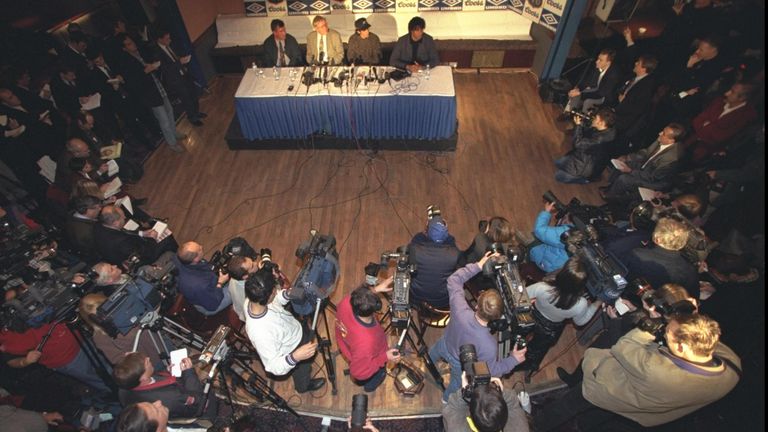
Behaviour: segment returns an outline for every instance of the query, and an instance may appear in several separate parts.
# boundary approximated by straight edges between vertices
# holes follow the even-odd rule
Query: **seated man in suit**
[[[316,15],[312,22],[314,30],[307,35],[307,51],[306,58],[308,63],[331,63],[337,65],[342,64],[344,56],[344,49],[340,34],[336,31],[328,28],[327,20],[322,15]]]
[[[71,247],[81,254],[85,258],[92,261],[96,256],[96,248],[94,238],[94,230],[101,208],[101,199],[91,196],[84,196],[75,199],[73,203],[74,211],[67,219],[64,228],[65,237]]]
[[[633,71],[635,76],[625,82],[618,92],[618,103],[615,108],[617,134],[623,138],[630,141],[644,131],[636,129],[647,125],[647,122],[639,122],[645,116],[649,116],[652,108],[652,100],[655,89],[655,80],[651,75],[657,69],[658,61],[654,56],[644,55],[637,58],[634,64]]]
[[[584,184],[595,178],[599,178],[607,162],[607,155],[611,149],[606,148],[612,144],[616,136],[614,125],[615,114],[608,108],[601,108],[593,118],[590,127],[583,125],[580,117],[575,117],[576,127],[573,142],[573,148],[569,153],[555,161],[557,169],[555,176],[556,180],[563,183],[573,183]]]
[[[671,179],[676,174],[679,160],[682,154],[682,148],[680,142],[685,130],[683,126],[672,122],[660,132],[657,140],[648,147],[635,153],[619,157],[618,160],[623,163],[612,173],[609,186],[601,189],[601,196],[607,201],[631,201],[639,198],[638,186],[658,191],[662,191],[670,186]]]
[[[154,262],[164,251],[177,251],[178,245],[172,235],[157,243],[157,232],[151,229],[140,230],[135,233],[123,230],[126,220],[125,214],[121,208],[113,205],[107,205],[102,209],[99,219],[101,223],[94,228],[94,238],[97,251],[105,261],[114,264],[120,265],[133,254],[139,254],[141,263],[146,264]]]
[[[182,359],[180,366],[182,376],[178,379],[166,371],[160,371],[156,372],[149,357],[143,352],[133,352],[126,355],[115,367],[113,371],[113,376],[119,388],[119,399],[123,405],[160,400],[169,409],[169,418],[187,418],[200,416],[205,411],[205,417],[212,418],[216,416],[217,400],[215,396],[206,397],[203,391],[204,387],[196,375],[192,362],[189,358]]]
[[[620,72],[618,66],[612,65],[616,54],[614,50],[608,49],[603,49],[599,54],[595,63],[595,67],[589,72],[584,80],[576,86],[568,93],[569,101],[564,111],[587,111],[592,108],[597,107],[605,103],[611,105],[614,101],[616,97],[616,93],[620,80]]]
[[[264,57],[261,64],[265,67],[288,67],[303,66],[303,61],[301,51],[297,41],[293,36],[287,33],[285,23],[279,19],[275,19],[271,21],[270,27],[272,34],[264,40],[262,46],[264,53]]]
[[[406,69],[411,73],[416,73],[420,70],[427,67],[434,68],[440,63],[438,52],[434,41],[432,37],[424,32],[426,24],[424,19],[418,16],[411,19],[408,24],[408,29],[409,33],[399,38],[394,47],[390,59],[390,65],[402,69]]]

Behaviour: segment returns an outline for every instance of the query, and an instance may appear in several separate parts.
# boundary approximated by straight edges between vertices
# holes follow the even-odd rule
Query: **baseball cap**
[[[366,18],[360,18],[355,21],[354,25],[356,30],[365,30],[371,27]]]
[[[427,235],[429,239],[437,243],[441,243],[445,241],[448,237],[448,230],[447,225],[444,220],[441,216],[437,215],[430,219],[428,224]]]

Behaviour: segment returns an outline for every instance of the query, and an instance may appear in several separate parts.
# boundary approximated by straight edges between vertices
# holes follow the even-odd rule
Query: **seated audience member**
[[[107,146],[114,144],[108,134],[97,131],[97,126],[93,115],[89,112],[85,111],[80,111],[76,118],[77,128],[72,139],[79,139],[88,144],[90,151],[88,156],[94,155],[92,162],[106,162],[108,158],[113,160],[117,163],[119,170],[117,174],[124,183],[135,183],[143,176],[143,169],[140,163],[127,154],[134,150],[129,146],[124,144],[122,147],[120,157],[116,158],[112,157],[108,157],[101,159],[101,148]]]
[[[94,228],[94,237],[97,251],[104,260],[112,264],[120,265],[133,254],[138,254],[141,263],[146,264],[156,261],[160,255],[167,251],[175,251],[179,248],[172,234],[159,242],[157,242],[158,233],[151,229],[134,232],[125,231],[123,228],[126,222],[126,218],[122,209],[113,205],[106,205],[102,210],[99,216],[100,224]]]
[[[625,256],[624,261],[629,273],[628,280],[633,280],[637,278],[643,278],[655,287],[659,287],[666,283],[674,283],[683,286],[693,298],[699,298],[699,286],[697,269],[681,255],[680,251],[686,246],[688,239],[688,230],[685,225],[671,218],[662,218],[657,223],[652,236],[653,245],[645,248],[636,248]]]
[[[290,302],[288,289],[277,289],[277,281],[273,273],[267,269],[262,269],[248,277],[245,286],[247,300],[245,304],[246,318],[246,332],[252,344],[257,351],[266,371],[277,376],[291,375],[295,390],[300,393],[315,391],[324,386],[325,382],[323,378],[311,379],[312,359],[317,351],[317,342],[310,342],[310,332],[284,307]]]
[[[442,407],[443,426],[446,431],[455,432],[526,432],[530,430],[527,418],[514,391],[509,389],[504,390],[502,382],[499,378],[491,378],[491,383],[485,386],[476,386],[470,390],[466,376],[466,372],[462,372],[462,389],[451,394],[446,405]],[[465,399],[464,392],[469,392],[469,397]]]
[[[124,356],[122,360],[115,365],[113,372],[114,380],[120,389],[119,394],[120,401],[124,406],[136,403],[155,401],[161,401],[163,405],[167,407],[169,418],[186,418],[202,416],[213,419],[216,415],[217,404],[215,396],[206,397],[203,391],[204,387],[196,373],[191,360],[187,358],[182,359],[180,365],[181,375],[178,379],[166,371],[155,372],[154,366],[147,355],[141,352],[133,352]]]
[[[178,287],[180,292],[189,303],[195,306],[198,311],[207,316],[215,315],[233,304],[229,289],[224,288],[224,284],[229,280],[229,276],[221,269],[217,275],[208,261],[204,259],[203,247],[194,241],[183,244],[174,258],[174,262],[179,273],[178,280]]]
[[[526,362],[520,367],[528,371],[527,377],[531,376],[537,372],[540,364],[549,350],[556,344],[562,333],[566,320],[571,319],[576,326],[583,326],[589,322],[602,305],[602,300],[589,301],[585,298],[587,277],[587,269],[578,257],[571,257],[555,276],[527,287],[528,295],[534,303],[532,313],[535,323],[532,339],[527,344]]]
[[[8,431],[27,432],[49,432],[49,426],[56,427],[64,422],[63,416],[58,412],[36,412],[31,410],[21,409],[9,404],[0,405],[0,419],[2,419],[3,428]]]
[[[745,136],[735,142],[727,149],[725,157],[717,167],[706,172],[715,185],[722,186],[716,190],[710,189],[709,196],[710,205],[709,212],[713,212],[717,207],[733,211],[739,207],[734,204],[751,202],[746,197],[752,195],[762,197],[765,183],[765,129],[764,124],[752,130],[745,131]]]
[[[120,413],[115,423],[116,432],[168,432],[169,410],[160,399],[153,402],[143,402],[131,404],[125,407]]]
[[[92,267],[93,271],[96,272],[97,276],[95,283],[97,287],[101,287],[110,293],[118,286],[126,282],[130,279],[130,276],[124,273],[120,267],[116,265],[103,262],[99,262]]]
[[[666,346],[661,347],[655,340],[656,336],[639,328],[632,330],[609,349],[590,348],[585,353],[580,375],[584,381],[573,382],[573,386],[565,395],[545,406],[535,418],[535,430],[542,432],[554,430],[570,419],[579,416],[595,430],[601,430],[617,414],[647,427],[669,423],[720,399],[732,390],[739,380],[741,363],[737,355],[720,341],[721,331],[717,322],[706,316],[698,314],[681,314],[671,318],[665,329]]]
[[[87,259],[93,260],[96,256],[96,249],[94,237],[94,228],[98,221],[98,216],[101,210],[101,199],[90,195],[86,195],[73,200],[72,205],[74,212],[69,215],[65,223],[64,230],[65,238],[71,247]]]
[[[586,184],[595,178],[599,178],[608,161],[608,156],[611,151],[610,147],[616,137],[614,126],[615,116],[612,110],[606,108],[599,110],[593,118],[590,126],[583,125],[581,117],[574,117],[574,121],[577,125],[573,136],[573,149],[568,153],[554,162],[556,167],[555,180],[564,183],[573,183]]]
[[[570,229],[571,225],[567,224],[552,226],[548,225],[553,218],[553,211],[556,209],[554,203],[545,203],[544,210],[539,213],[536,219],[534,229],[534,236],[541,243],[532,247],[529,252],[530,260],[535,263],[537,267],[547,273],[554,271],[562,267],[568,259],[568,255],[565,248],[565,244],[561,240],[562,234]]]
[[[326,18],[320,15],[316,15],[312,21],[313,31],[308,34],[306,39],[307,43],[306,45],[307,49],[306,58],[308,64],[318,63],[323,64],[332,63],[336,65],[341,65],[344,57],[344,49],[340,34],[335,30],[329,28]]]
[[[87,143],[81,139],[77,138],[67,140],[64,151],[60,153],[56,162],[56,168],[55,181],[56,185],[66,192],[71,192],[72,184],[73,173],[70,167],[70,161],[75,158],[81,158],[90,159],[92,155],[91,149]]]
[[[440,61],[439,56],[434,40],[429,34],[425,33],[426,23],[423,18],[416,16],[411,19],[408,24],[408,34],[400,37],[395,44],[390,59],[389,65],[401,69],[405,69],[412,74],[416,73],[427,67],[433,68],[439,65]]]
[[[262,64],[265,67],[291,67],[302,66],[304,63],[299,45],[295,37],[287,33],[285,23],[279,19],[275,19],[270,22],[271,35],[265,39],[262,45],[264,53]]]
[[[20,126],[24,126],[25,130],[24,134],[29,140],[42,148],[51,156],[55,156],[54,150],[58,150],[57,146],[64,137],[65,127],[63,120],[53,106],[46,104],[44,100],[38,98],[40,102],[24,102],[16,93],[20,89],[12,90],[0,87],[0,115],[5,115],[15,120]]]
[[[14,356],[7,364],[13,368],[23,368],[36,363],[73,378],[101,392],[109,392],[109,389],[99,377],[84,351],[80,347],[74,336],[66,325],[57,323],[53,324],[48,323],[36,328],[0,328],[0,352]],[[46,343],[38,350],[38,346],[48,334]]]
[[[633,69],[634,77],[628,80],[618,90],[618,103],[615,107],[615,127],[618,136],[628,141],[632,141],[644,136],[644,130],[650,120],[653,98],[656,88],[654,72],[658,66],[658,62],[655,57],[648,55],[641,55],[634,63]]]
[[[107,299],[106,295],[99,293],[92,293],[85,296],[81,299],[78,309],[79,314],[85,323],[89,325],[92,330],[92,341],[96,348],[101,351],[113,367],[120,363],[127,354],[134,351],[134,345],[140,326],[136,325],[125,334],[118,331],[115,337],[111,337],[95,318],[98,309]],[[137,348],[139,352],[146,353],[152,365],[159,367],[164,364],[152,340],[149,331],[142,331]],[[162,347],[160,340],[156,340],[158,347]]]
[[[451,318],[444,334],[429,350],[430,359],[436,364],[441,358],[450,365],[450,381],[443,394],[442,399],[446,404],[450,396],[461,387],[461,367],[459,354],[461,345],[471,344],[475,345],[478,361],[486,361],[491,375],[499,377],[508,373],[525,360],[526,349],[518,350],[516,345],[509,357],[498,358],[499,353],[497,336],[490,333],[488,323],[501,317],[504,309],[501,297],[497,290],[491,289],[485,291],[477,298],[477,311],[470,307],[464,295],[463,284],[479,272],[490,257],[496,258],[500,255],[488,253],[476,263],[471,263],[453,273],[448,280],[448,290],[450,297]]]
[[[753,88],[750,84],[742,83],[735,83],[723,96],[715,99],[698,115],[692,119],[693,132],[687,143],[692,153],[693,163],[700,164],[717,153],[725,150],[725,143],[757,118],[757,113],[754,108],[748,101]]]
[[[449,276],[454,272],[459,258],[460,252],[456,246],[454,237],[449,234],[446,221],[439,215],[435,215],[428,222],[425,232],[417,233],[412,239],[407,248],[411,263],[416,265],[419,271],[414,274],[411,282],[410,297],[411,303],[417,305],[424,301],[437,309],[447,309],[449,305],[449,298],[446,286],[446,282]]]
[[[682,155],[681,140],[685,130],[680,124],[672,123],[661,131],[657,140],[648,147],[637,152],[617,158],[625,164],[612,172],[609,186],[601,189],[601,196],[608,201],[634,201],[639,197],[638,187],[642,187],[657,191],[664,191],[670,187],[673,176],[677,173],[679,161]]]
[[[355,32],[349,37],[347,52],[347,57],[350,64],[363,65],[363,64],[372,65],[376,65],[381,64],[382,54],[380,41],[377,35],[369,30],[371,26],[368,22],[366,18],[360,18],[355,21]]]
[[[383,382],[387,375],[385,367],[388,361],[399,362],[400,354],[396,348],[389,348],[386,334],[374,314],[381,309],[382,303],[377,293],[392,291],[391,283],[394,279],[390,278],[373,287],[363,284],[342,299],[337,308],[337,318],[335,328],[336,338],[340,351],[349,363],[350,375],[357,384],[362,386],[366,392],[372,392]]]
[[[621,72],[618,65],[614,65],[615,51],[611,49],[603,49],[599,53],[594,66],[579,84],[568,92],[569,100],[565,108],[565,112],[572,111],[581,111],[586,112],[603,104],[613,105],[617,96],[616,92],[621,80]]]

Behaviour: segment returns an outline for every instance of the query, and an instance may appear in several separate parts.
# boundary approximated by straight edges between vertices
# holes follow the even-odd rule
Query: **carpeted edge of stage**
[[[227,130],[225,137],[230,150],[269,150],[314,149],[362,149],[375,151],[381,150],[420,151],[438,151],[442,152],[455,151],[458,139],[458,132],[449,138],[436,140],[388,139],[362,139],[358,140],[343,138],[327,135],[313,135],[303,139],[283,139],[249,140],[243,136],[237,116],[234,116]]]

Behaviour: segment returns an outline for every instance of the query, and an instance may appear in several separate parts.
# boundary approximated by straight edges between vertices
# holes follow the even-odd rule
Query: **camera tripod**
[[[402,330],[398,344],[398,348],[402,349],[402,345],[406,340],[410,343],[411,348],[422,360],[437,384],[445,391],[445,387],[442,376],[434,363],[428,353],[428,349],[424,340],[422,333],[413,319],[414,310],[410,307],[407,325]],[[391,328],[399,328],[393,326],[391,318],[392,314],[391,302],[390,307],[385,314],[381,317],[380,322],[382,324],[387,320],[389,320],[384,330],[387,334]],[[416,334],[416,340],[410,335],[411,331]],[[418,312],[415,312],[417,317],[418,320]]]
[[[167,365],[169,364],[169,351],[163,333],[172,336],[183,344],[202,352],[206,345],[206,342],[200,335],[165,316],[161,316],[157,311],[153,311],[144,316],[141,321],[139,329],[134,340],[133,351],[137,350],[140,338],[144,331],[148,332],[149,337],[163,362]]]
[[[318,298],[316,301],[311,330],[311,335],[316,337],[322,360],[332,387],[332,395],[336,396],[338,392],[337,387],[335,367],[335,362],[331,348],[330,329],[326,313],[326,308],[330,308],[332,313],[336,314],[336,307],[331,300],[327,298],[323,299]],[[323,338],[317,329],[317,325],[320,318],[322,318],[325,330],[326,338]]]

